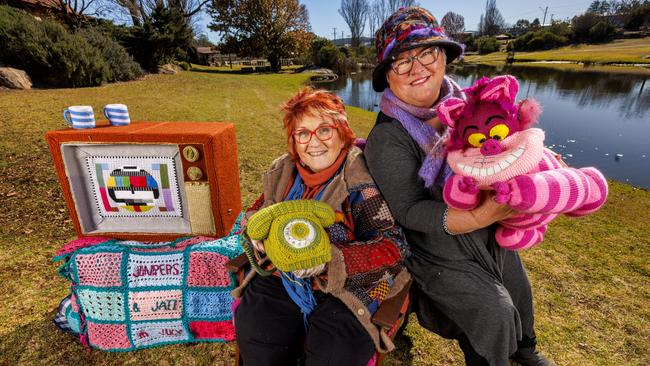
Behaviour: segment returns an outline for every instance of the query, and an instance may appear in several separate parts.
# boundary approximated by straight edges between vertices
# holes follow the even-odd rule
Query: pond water
[[[600,169],[607,177],[641,187],[650,188],[650,79],[637,75],[599,73],[586,71],[562,71],[539,67],[512,67],[466,66],[451,68],[447,71],[463,88],[472,85],[479,77],[506,74],[514,75],[520,82],[519,98],[534,97],[542,104],[544,111],[541,116],[539,127],[545,130],[546,136],[545,144],[555,151],[562,154],[566,162],[574,167],[594,166]],[[336,82],[316,84],[317,86],[336,92],[347,104],[377,112],[380,94],[374,92],[371,83],[371,73],[367,71],[339,78]]]

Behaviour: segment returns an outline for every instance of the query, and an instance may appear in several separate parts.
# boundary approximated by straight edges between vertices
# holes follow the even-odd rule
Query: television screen
[[[69,180],[83,233],[96,233],[122,231],[133,232],[153,231],[163,233],[191,233],[184,190],[178,188],[184,185],[183,176],[178,177],[178,169],[181,165],[179,147],[172,145],[105,145],[101,144],[97,145],[70,143],[61,146],[66,171]]]

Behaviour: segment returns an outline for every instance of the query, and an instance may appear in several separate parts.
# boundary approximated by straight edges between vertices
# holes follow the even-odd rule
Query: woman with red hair
[[[242,359],[245,365],[295,365],[302,357],[307,365],[367,365],[376,351],[386,352],[395,347],[383,330],[371,323],[371,317],[382,301],[400,291],[411,277],[402,265],[407,249],[401,230],[396,226],[383,198],[369,175],[361,149],[354,145],[355,136],[349,126],[344,105],[339,97],[326,91],[304,88],[283,105],[288,152],[274,161],[263,177],[263,194],[247,212],[247,217],[261,209],[281,201],[305,199],[317,200],[329,204],[336,213],[336,223],[325,229],[330,239],[332,259],[329,263],[288,273],[277,271],[271,276],[256,276],[247,285],[235,314],[236,333]],[[256,255],[264,256],[264,243],[253,240]]]

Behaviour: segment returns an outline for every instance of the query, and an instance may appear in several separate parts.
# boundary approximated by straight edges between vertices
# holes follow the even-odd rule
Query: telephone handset
[[[331,261],[330,243],[329,238],[324,228],[333,225],[335,221],[335,212],[328,204],[313,200],[294,200],[277,203],[262,209],[254,214],[248,221],[246,232],[250,239],[263,240],[266,253],[276,268],[286,272],[315,267],[316,266]]]

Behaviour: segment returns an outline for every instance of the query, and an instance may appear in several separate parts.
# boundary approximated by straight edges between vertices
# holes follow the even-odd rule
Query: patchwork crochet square
[[[79,314],[82,343],[106,351],[127,351],[169,344],[206,341],[221,342],[234,340],[235,334],[232,319],[232,298],[229,293],[235,286],[234,276],[225,269],[226,262],[242,253],[238,234],[219,239],[209,238],[184,238],[171,242],[147,243],[107,239],[69,252],[65,251],[58,259],[66,260],[58,272],[72,282],[71,310]]]
[[[88,320],[87,325],[90,345],[103,350],[127,350],[131,348],[131,344],[128,337],[125,324],[98,324]]]
[[[122,253],[96,253],[98,254],[79,255],[77,258],[77,263],[79,279],[79,284],[84,285],[103,287],[117,287],[121,286],[121,276],[119,270],[121,263]],[[112,267],[107,272],[106,266]]]

